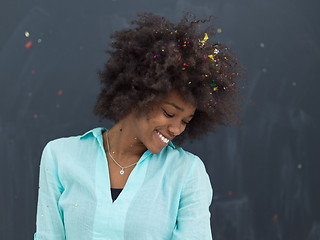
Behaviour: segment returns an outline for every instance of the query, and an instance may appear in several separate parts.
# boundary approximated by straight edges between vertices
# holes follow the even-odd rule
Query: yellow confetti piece
[[[229,60],[227,59],[229,58],[225,57],[226,60]]]
[[[78,206],[76,203],[75,206]]]
[[[200,41],[203,45],[208,39],[208,36],[206,32],[204,38],[204,39]]]
[[[29,37],[30,36],[29,32],[26,31],[25,34],[26,37]]]
[[[216,91],[218,90],[218,87],[214,87],[213,90]]]
[[[43,217],[45,215],[42,214],[41,216]]]
[[[208,55],[209,58],[213,60],[211,61],[214,61],[214,59],[213,55]]]
[[[219,27],[217,30],[218,33],[221,33],[222,31],[221,27],[220,29]]]
[[[164,51],[164,49],[161,50]]]

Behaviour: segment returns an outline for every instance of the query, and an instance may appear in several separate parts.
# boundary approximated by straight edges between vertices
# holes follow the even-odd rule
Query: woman
[[[237,61],[228,48],[219,43],[212,44],[208,39],[212,34],[212,28],[208,27],[205,31],[199,31],[200,24],[211,20],[190,21],[188,13],[176,27],[165,18],[149,13],[139,14],[137,21],[133,21],[135,28],[118,31],[110,36],[116,40],[111,45],[113,49],[103,71],[98,73],[103,86],[95,107],[94,112],[102,118],[112,119],[116,123],[111,129],[95,128],[80,136],[57,139],[49,142],[44,149],[41,160],[40,171],[37,216],[37,229],[33,239],[75,240],[116,239],[173,239],[198,239],[203,240],[212,239],[209,207],[212,201],[213,193],[209,177],[200,158],[176,146],[171,142],[180,143],[187,138],[194,139],[214,129],[214,125],[237,121],[236,114],[239,108],[236,99],[239,88],[235,81],[239,77]]]

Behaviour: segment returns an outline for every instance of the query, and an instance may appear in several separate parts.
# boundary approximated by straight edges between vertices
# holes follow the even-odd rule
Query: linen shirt
[[[102,133],[108,129],[100,128],[95,128],[81,136],[75,136],[56,139],[48,142],[43,150],[40,163],[38,198],[37,208],[35,240],[138,240],[212,240],[209,209],[213,195],[213,190],[204,165],[200,158],[170,143],[158,154],[153,154],[147,149],[143,154],[130,174],[124,188],[114,203],[111,194],[108,163],[103,145],[103,138]]]

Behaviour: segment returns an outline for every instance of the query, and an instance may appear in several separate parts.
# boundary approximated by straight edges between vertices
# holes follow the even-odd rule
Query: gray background
[[[139,0],[135,1],[123,0],[66,1],[32,0],[26,1],[2,0],[0,4],[0,141],[1,163],[0,181],[1,187],[0,239],[32,239],[35,231],[35,224],[40,156],[43,148],[48,141],[63,136],[79,135],[97,126],[111,127],[111,122],[100,122],[93,115],[92,110],[100,87],[96,72],[109,57],[105,54],[110,33],[128,26],[138,12],[150,11],[167,17],[176,23],[186,10],[193,11],[198,17],[217,16],[216,27],[223,29],[216,39],[230,46],[247,69],[247,87],[242,94],[248,99],[240,116],[243,124],[242,130],[236,127],[224,128],[219,126],[217,134],[211,134],[201,141],[186,144],[184,148],[200,156],[205,164],[215,191],[215,195],[211,206],[213,235],[216,240],[316,240],[320,239],[319,140],[319,91],[320,83],[318,74],[320,53],[319,42],[319,3],[315,1],[281,0],[256,1],[244,0],[189,0],[169,1]],[[25,48],[27,41],[33,41],[30,49]],[[30,33],[29,37],[24,36],[26,31]]]

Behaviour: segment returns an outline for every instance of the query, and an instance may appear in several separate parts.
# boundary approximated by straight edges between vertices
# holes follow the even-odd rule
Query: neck
[[[103,134],[104,140],[104,147],[107,154],[108,154],[107,138],[108,136],[109,149],[110,153],[120,165],[120,163],[124,164],[124,165],[133,163],[137,161],[147,149],[141,142],[137,139],[135,130],[132,126],[132,120],[129,115],[128,117],[122,120],[117,123],[109,130]]]

